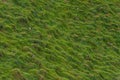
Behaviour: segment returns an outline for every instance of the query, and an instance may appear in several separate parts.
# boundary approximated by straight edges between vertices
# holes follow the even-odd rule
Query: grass
[[[120,17],[120,0],[0,0],[0,80],[120,80]]]

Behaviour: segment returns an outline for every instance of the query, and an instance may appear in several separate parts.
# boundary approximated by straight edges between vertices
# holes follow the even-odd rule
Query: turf
[[[120,0],[0,0],[0,80],[120,80]]]

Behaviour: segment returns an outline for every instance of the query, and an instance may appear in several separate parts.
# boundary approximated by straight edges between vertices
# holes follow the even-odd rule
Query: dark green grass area
[[[0,0],[0,80],[120,80],[120,0]]]

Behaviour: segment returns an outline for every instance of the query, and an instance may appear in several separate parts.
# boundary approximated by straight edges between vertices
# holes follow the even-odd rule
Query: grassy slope
[[[0,0],[0,80],[120,80],[120,22],[120,0]]]

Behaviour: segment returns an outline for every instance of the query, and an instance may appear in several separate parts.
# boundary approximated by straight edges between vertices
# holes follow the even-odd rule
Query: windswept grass
[[[0,0],[0,80],[120,80],[120,0]]]

